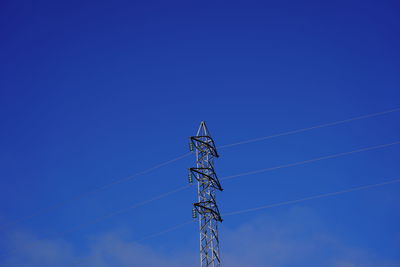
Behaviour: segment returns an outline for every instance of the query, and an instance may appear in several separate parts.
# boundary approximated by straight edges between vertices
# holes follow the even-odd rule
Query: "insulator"
[[[197,212],[195,208],[193,208],[192,211],[192,218],[195,218],[193,219],[197,218]]]
[[[193,182],[193,178],[192,173],[189,173],[188,176],[188,181],[191,185]]]
[[[193,151],[194,149],[193,143],[190,141],[189,143],[189,147],[190,151]]]

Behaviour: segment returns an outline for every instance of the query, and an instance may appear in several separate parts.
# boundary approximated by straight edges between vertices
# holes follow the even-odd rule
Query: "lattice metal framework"
[[[202,121],[196,136],[190,137],[190,150],[196,152],[196,167],[189,169],[189,182],[192,183],[194,177],[198,183],[198,202],[194,203],[193,214],[194,219],[198,214],[200,229],[200,267],[220,267],[220,257],[218,233],[218,222],[223,222],[216,202],[216,190],[222,191],[223,190],[217,177],[214,167],[214,158],[219,157],[215,144],[207,128],[206,123]]]

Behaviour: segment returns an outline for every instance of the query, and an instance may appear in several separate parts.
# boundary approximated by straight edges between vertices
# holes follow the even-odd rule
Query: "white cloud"
[[[85,264],[80,266],[97,267],[119,266],[123,267],[134,266],[153,267],[157,266],[174,267],[180,267],[177,260],[174,259],[155,251],[149,247],[133,242],[125,241],[119,234],[109,233],[96,238],[95,242],[91,246],[90,252]]]
[[[290,211],[279,216],[264,216],[244,224],[237,228],[225,231],[223,237],[223,247],[222,249],[225,266],[234,267],[266,267],[270,266],[277,267],[299,266],[350,267],[390,267],[400,266],[400,262],[392,262],[388,260],[380,259],[370,251],[362,248],[356,248],[346,244],[346,242],[330,233],[325,225],[318,216],[309,210],[300,208],[293,208]]]
[[[65,262],[70,261],[73,257],[72,248],[69,244],[62,240],[45,239],[41,239],[31,234],[24,232],[13,232],[7,239],[9,240],[4,261],[2,258],[2,266],[9,267],[24,267],[41,266],[45,267],[50,266],[56,266],[61,262]]]
[[[37,267],[74,266],[97,267],[108,267],[112,266],[119,267],[130,267],[134,266],[149,267],[163,266],[168,267],[179,267],[184,266],[182,262],[183,259],[177,260],[173,258],[156,251],[149,247],[130,241],[124,239],[121,233],[115,231],[108,233],[99,235],[91,239],[87,253],[83,256],[77,253],[77,249],[73,249],[72,245],[62,240],[52,239],[43,239],[21,232],[15,233],[8,239],[13,241],[9,245],[10,253],[6,254],[6,259],[0,265],[6,267]]]
[[[289,211],[276,216],[263,216],[230,229],[223,225],[221,231],[221,250],[223,261],[222,266],[231,267],[293,267],[304,266],[311,267],[315,266],[334,267],[390,267],[400,266],[399,262],[381,259],[365,248],[356,248],[346,244],[346,240],[338,237],[329,232],[329,227],[315,214],[310,210],[298,208],[294,208]],[[136,243],[126,239],[129,234],[114,231],[93,237],[90,241],[83,258],[80,252],[70,244],[60,239],[43,239],[24,233],[15,233],[11,239],[15,241],[8,243],[8,248],[16,248],[0,265],[6,267],[49,267],[66,266],[103,267],[130,267],[134,266],[147,267],[183,267],[198,266],[197,259],[197,251],[175,251],[173,255],[158,251],[148,246]]]

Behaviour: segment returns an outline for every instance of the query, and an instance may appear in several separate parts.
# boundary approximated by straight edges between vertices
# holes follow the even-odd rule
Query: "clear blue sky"
[[[135,240],[191,219],[191,205],[196,199],[195,187],[63,236],[58,233],[186,184],[187,170],[194,162],[193,156],[174,163],[149,174],[68,204],[50,213],[10,226],[9,223],[119,178],[125,177],[187,152],[187,136],[194,135],[201,120],[205,120],[217,144],[220,145],[400,107],[400,5],[398,1],[125,1],[4,1],[0,2],[0,195],[0,265],[8,267],[29,267],[66,266],[80,257],[88,256],[87,260],[72,266],[112,266],[177,267],[198,266],[198,237],[196,224],[139,243]],[[303,266],[352,267],[400,266],[399,195],[400,183],[382,187],[225,218],[220,235],[222,256],[226,267]],[[217,195],[222,213],[400,178],[400,145],[240,178],[222,183],[225,191]],[[221,150],[215,169],[221,177],[400,140],[399,112],[350,123]]]

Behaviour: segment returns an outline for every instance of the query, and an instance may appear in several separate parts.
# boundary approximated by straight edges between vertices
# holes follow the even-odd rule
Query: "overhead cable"
[[[80,229],[106,220],[114,216],[127,212],[131,210],[145,205],[158,200],[175,194],[185,190],[191,187],[191,185],[186,185],[161,194],[149,199],[132,205],[126,208],[116,211],[110,213],[106,215],[100,217],[71,229],[64,231],[58,234],[62,235],[74,232]],[[386,147],[397,144],[400,144],[400,142],[396,142],[377,146],[373,146],[351,151],[329,155],[329,156],[320,157],[304,161],[301,161],[293,163],[269,168],[235,175],[225,177],[220,180],[227,180],[243,176],[248,175],[265,172],[296,166],[327,159],[335,158],[355,153],[377,149]]]
[[[275,170],[301,165],[328,159],[335,158],[352,154],[378,149],[391,146],[400,144],[400,140],[395,142],[381,145],[367,147],[360,149],[339,153],[329,155],[311,159],[277,166],[268,168],[261,169],[253,171],[238,174],[229,176],[222,177],[220,180],[227,180],[239,177],[256,174]]]
[[[228,216],[241,214],[271,208],[298,203],[315,199],[323,198],[333,196],[339,195],[351,192],[369,189],[383,186],[400,182],[400,179],[394,179],[396,180],[392,180],[385,182],[367,185],[356,187],[344,190],[327,193],[320,194],[302,198],[299,199],[280,202],[275,203],[263,206],[241,210],[231,212],[223,214],[222,216]]]
[[[396,109],[392,109],[374,113],[364,115],[343,120],[336,121],[328,123],[321,124],[310,127],[302,128],[290,131],[283,132],[272,135],[264,136],[237,142],[220,146],[219,145],[218,149],[236,146],[261,141],[278,137],[290,135],[308,131],[320,128],[328,127],[355,121],[359,120],[373,117],[383,115],[400,111],[400,108],[394,108]]]
[[[111,182],[82,193],[42,209],[25,217],[23,217],[7,224],[7,223],[0,225],[3,227],[9,227],[35,217],[42,215],[47,214],[64,206],[73,201],[75,201],[102,191],[113,186],[132,180],[137,177],[144,175],[164,166],[168,165],[172,163],[180,160],[189,156],[192,153],[186,153],[174,158],[166,161],[149,168],[145,170],[123,178],[115,180]],[[400,107],[379,112],[372,113],[347,119],[332,122],[299,129],[288,131],[266,136],[250,139],[229,144],[223,145],[216,148],[221,149],[241,145],[256,142],[274,138],[282,136],[285,136],[308,131],[315,129],[327,127],[337,125],[354,121],[364,119],[396,112],[400,111]]]

